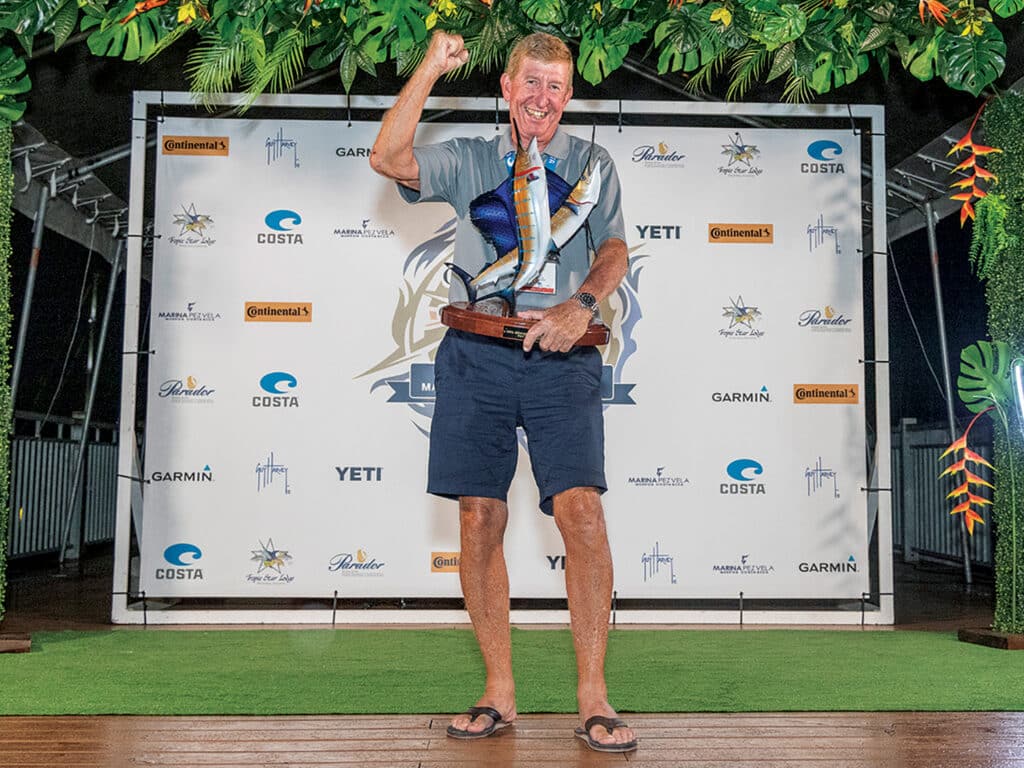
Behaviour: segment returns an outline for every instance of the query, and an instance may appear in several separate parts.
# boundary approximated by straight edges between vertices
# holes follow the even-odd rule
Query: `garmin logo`
[[[162,145],[162,154],[169,155],[214,156],[228,156],[230,138],[225,136],[165,136]]]
[[[154,471],[150,477],[151,482],[158,483],[200,483],[213,482],[214,478],[213,473],[209,465],[205,465],[202,470],[194,471]]]
[[[368,147],[336,147],[335,151],[336,157],[349,158],[353,157],[362,158],[369,158],[372,150]]]
[[[858,565],[852,554],[847,561],[823,562],[801,562],[798,566],[798,570],[802,573],[854,573],[858,572]]]
[[[771,403],[771,397],[767,387],[762,387],[760,391],[748,392],[713,392],[711,398],[713,402],[738,403]]]

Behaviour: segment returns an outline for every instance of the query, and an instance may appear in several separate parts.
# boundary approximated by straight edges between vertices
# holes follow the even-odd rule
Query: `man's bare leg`
[[[612,563],[599,493],[595,488],[572,488],[555,496],[553,500],[555,521],[562,535],[566,551],[566,585],[578,674],[577,697],[581,724],[594,715],[616,717],[616,711],[608,704],[604,668],[613,580]],[[591,738],[603,743],[624,743],[634,740],[634,732],[628,728],[616,728],[610,735],[604,727],[596,725],[590,731]]]
[[[466,608],[470,616],[485,665],[487,678],[484,692],[476,705],[493,707],[510,723],[517,715],[515,704],[515,687],[512,674],[509,611],[509,582],[503,550],[503,541],[508,515],[507,505],[497,498],[461,497],[460,502],[460,536],[461,540],[460,577]],[[478,732],[490,725],[490,718],[484,715],[470,723],[470,715],[460,714],[451,723],[457,729]]]

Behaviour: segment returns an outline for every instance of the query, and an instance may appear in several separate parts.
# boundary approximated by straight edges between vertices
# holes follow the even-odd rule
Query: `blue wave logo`
[[[301,216],[295,211],[284,209],[269,212],[265,217],[265,222],[268,227],[273,230],[283,232],[289,231],[301,224],[302,220]]]
[[[291,374],[286,372],[278,371],[265,374],[260,380],[260,387],[265,391],[272,394],[281,394],[285,393],[287,389],[294,389],[297,385],[297,379]],[[283,385],[286,389],[281,389]]]
[[[199,547],[193,544],[187,543],[177,543],[166,548],[164,552],[164,557],[167,562],[176,566],[187,566],[192,564],[203,556]]]
[[[729,463],[727,467],[727,473],[730,478],[742,482],[749,482],[753,480],[755,476],[762,474],[763,470],[763,466],[757,461],[752,459],[745,458],[735,460]]]
[[[843,153],[843,149],[840,144],[832,140],[818,140],[808,145],[807,150],[809,156],[816,160],[826,162],[834,159]]]

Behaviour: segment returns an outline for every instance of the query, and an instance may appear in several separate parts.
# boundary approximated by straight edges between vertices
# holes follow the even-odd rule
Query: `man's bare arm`
[[[529,351],[536,342],[543,351],[554,351],[567,352],[585,332],[593,317],[591,312],[582,306],[573,298],[545,310],[529,310],[518,313],[522,317],[540,320],[528,332],[523,342],[524,349]],[[589,273],[578,291],[593,294],[599,303],[614,292],[628,271],[628,249],[625,242],[617,238],[609,238],[599,247]]]
[[[412,150],[416,128],[421,118],[425,102],[439,78],[467,62],[469,55],[460,36],[437,31],[433,36],[424,59],[401,91],[394,105],[384,116],[379,133],[371,152],[370,164],[374,171],[412,189],[419,190],[419,167]]]

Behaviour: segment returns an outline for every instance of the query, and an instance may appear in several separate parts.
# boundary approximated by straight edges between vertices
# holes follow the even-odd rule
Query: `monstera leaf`
[[[944,81],[953,88],[969,92],[977,97],[984,87],[993,82],[1003,71],[1005,67],[1006,44],[1001,32],[993,24],[988,24],[983,27],[982,35],[946,35],[940,48],[940,73]]]
[[[17,96],[28,92],[31,87],[24,60],[14,54],[13,49],[3,45],[0,49],[0,119],[13,122],[21,118],[26,108],[26,104],[17,100]]]
[[[1024,0],[990,0],[989,4],[989,8],[997,15],[1004,18],[1012,16],[1024,9]]]
[[[957,381],[958,395],[972,413],[978,413],[994,404],[1001,406],[1009,402],[1012,396],[1010,378],[1010,367],[1012,356],[1008,345],[1003,342],[978,341],[962,350],[960,372]]]
[[[160,40],[176,26],[176,9],[163,6],[139,13],[136,9],[136,4],[131,0],[111,6],[103,20],[87,14],[82,20],[81,26],[82,32],[95,28],[88,38],[87,44],[93,55],[120,58],[126,61],[136,61],[149,55]]]

